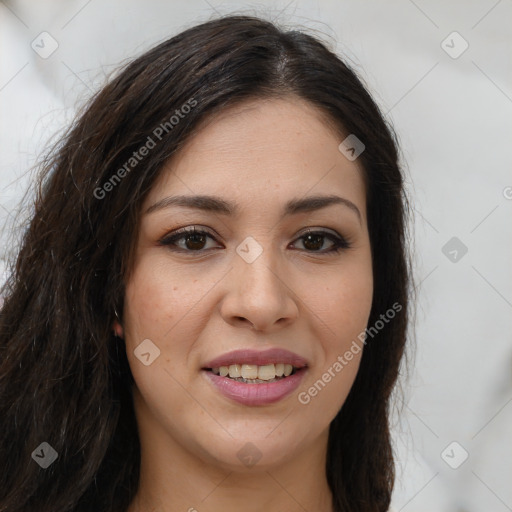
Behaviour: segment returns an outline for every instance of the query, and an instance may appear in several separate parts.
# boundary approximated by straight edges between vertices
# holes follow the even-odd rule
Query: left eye
[[[304,240],[303,243],[304,246],[314,250],[309,252],[319,252],[326,253],[339,252],[343,249],[347,249],[351,246],[347,239],[324,231],[309,231],[296,240]],[[323,246],[324,242],[324,238],[330,240],[332,244],[329,249],[322,251],[317,251],[318,245]],[[322,243],[318,241],[322,239]]]
[[[184,228],[167,236],[160,241],[160,245],[168,246],[174,251],[183,252],[202,252],[208,248],[204,248],[207,238],[215,240],[213,236],[209,232],[202,230],[197,230],[194,228]],[[303,240],[303,244],[308,252],[315,252],[326,253],[337,252],[350,247],[350,243],[344,238],[324,231],[308,231],[296,240]],[[329,239],[332,243],[331,247],[326,250],[319,251],[325,242],[325,239]],[[169,246],[174,246],[180,249],[174,249]],[[181,245],[176,242],[184,242]]]

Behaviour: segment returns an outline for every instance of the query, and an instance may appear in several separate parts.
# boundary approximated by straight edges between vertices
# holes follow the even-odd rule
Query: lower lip
[[[225,396],[239,403],[252,406],[257,405],[264,405],[277,402],[290,394],[298,388],[306,372],[305,367],[296,371],[294,374],[275,382],[269,383],[247,383],[239,382],[229,378],[219,376],[208,370],[203,370],[203,372],[213,385]]]

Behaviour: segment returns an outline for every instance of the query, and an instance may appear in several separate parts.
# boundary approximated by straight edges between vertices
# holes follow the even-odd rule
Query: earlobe
[[[119,338],[123,338],[123,329],[118,320],[116,318],[113,323],[113,331],[115,336]]]

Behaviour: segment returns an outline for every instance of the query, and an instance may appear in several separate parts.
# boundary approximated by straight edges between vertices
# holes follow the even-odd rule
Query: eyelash
[[[322,251],[305,251],[314,254],[323,254],[334,255],[338,254],[342,251],[351,247],[351,244],[349,240],[343,237],[339,237],[331,233],[324,231],[314,231],[308,230],[302,235],[295,240],[299,240],[311,235],[324,237],[329,239],[335,244],[330,249]],[[203,230],[198,230],[194,227],[185,227],[187,228],[182,228],[166,236],[159,241],[160,245],[168,247],[172,245],[177,241],[192,235],[205,235],[215,240],[214,236],[210,232]],[[188,253],[202,253],[207,251],[210,249],[190,250],[180,248],[178,249],[169,249],[173,251]]]

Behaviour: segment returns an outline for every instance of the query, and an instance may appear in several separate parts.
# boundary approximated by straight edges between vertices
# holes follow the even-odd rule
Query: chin
[[[204,446],[204,441],[201,443],[212,463],[228,471],[241,472],[258,470],[263,471],[271,469],[287,462],[297,455],[302,440],[296,439],[289,435],[284,435],[282,432],[276,435],[268,435],[273,429],[249,429],[245,428],[245,432],[231,437],[227,434],[221,439],[211,440],[211,444]]]

